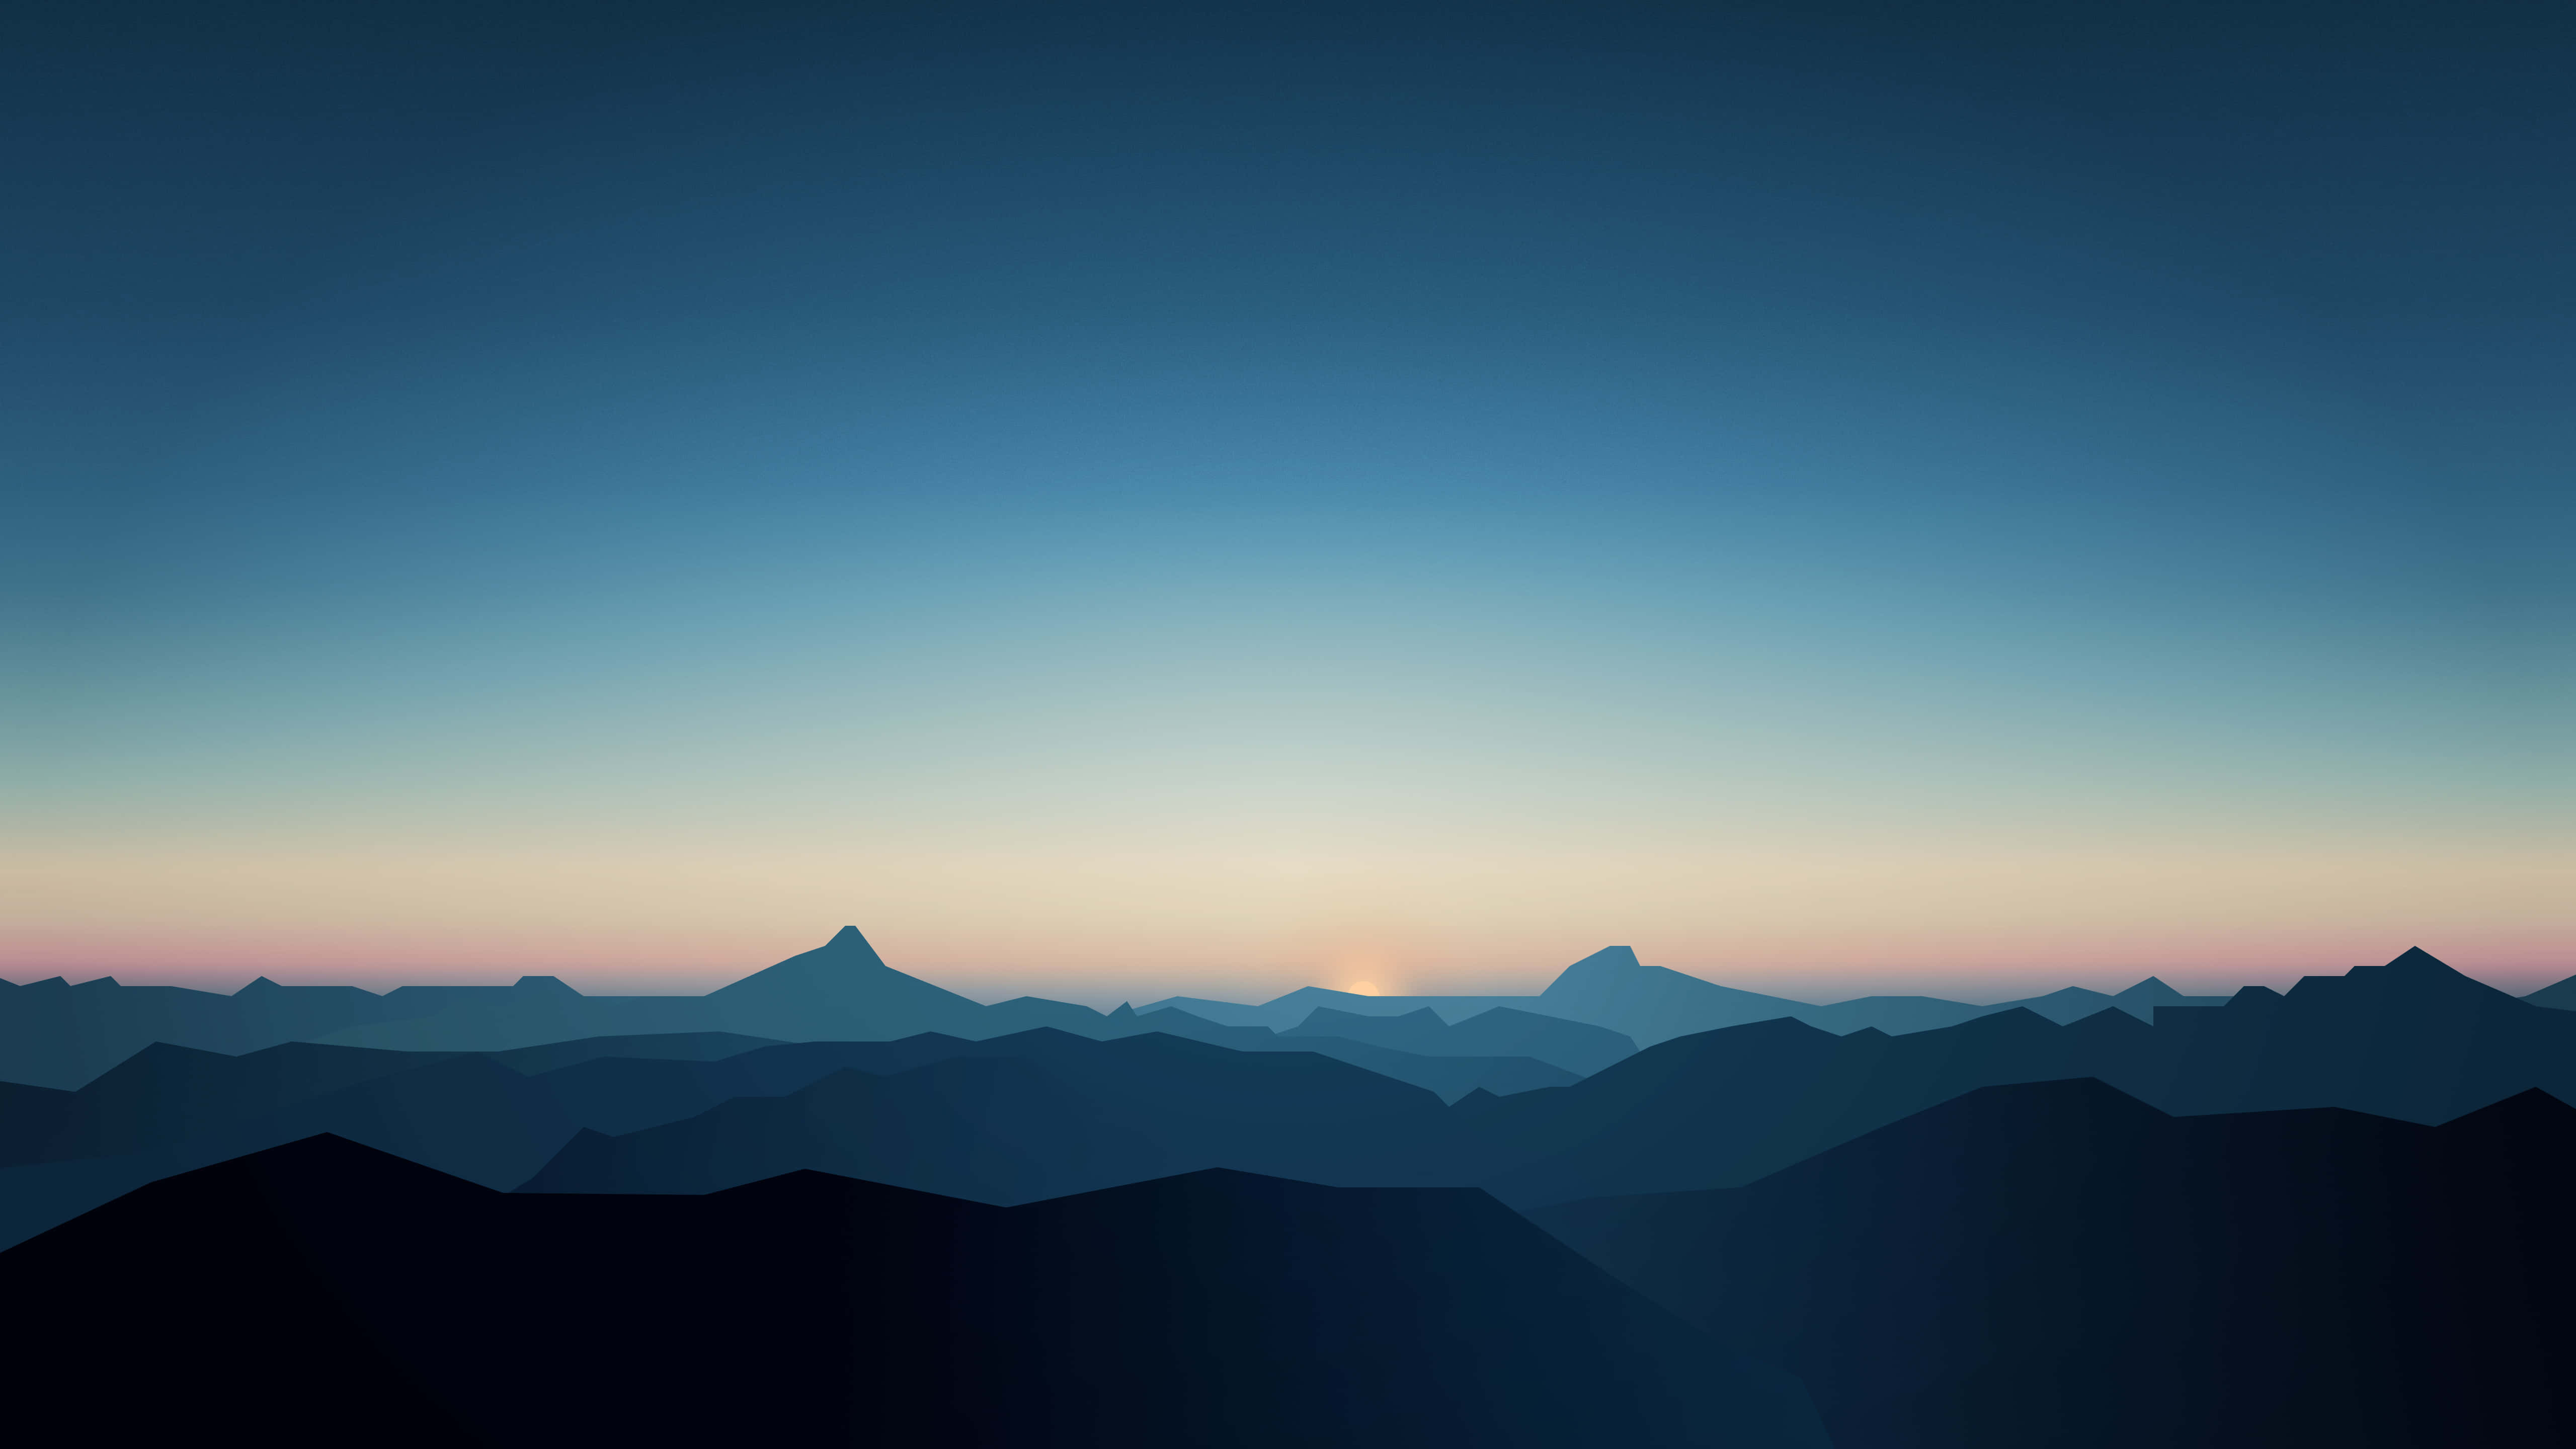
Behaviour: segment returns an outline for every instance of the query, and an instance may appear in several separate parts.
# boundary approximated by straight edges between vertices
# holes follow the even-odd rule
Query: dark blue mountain
[[[1452,1025],[1500,1007],[1591,1024],[1626,1035],[1640,1048],[1680,1036],[1768,1020],[1793,1019],[1839,1034],[1872,1028],[1892,1035],[1936,1029],[2020,1007],[2063,1025],[2104,1010],[2120,1010],[2149,1023],[2160,1006],[2219,1005],[2227,998],[2184,996],[2153,976],[2115,994],[2074,987],[2036,997],[1984,1005],[1920,996],[1874,996],[1821,1005],[1724,986],[1663,967],[1642,965],[1631,948],[1614,945],[1569,965],[1539,996],[1364,996],[1321,988],[1305,987],[1258,1006],[1175,996],[1155,1007],[1175,1007],[1220,1023],[1289,1030],[1320,1008],[1363,1017],[1403,1016],[1428,1009]]]
[[[1982,1089],[1878,1130],[1740,1189],[1575,1202],[1537,1210],[1534,1218],[1597,1262],[1741,1351],[1775,1356],[1805,1380],[1839,1443],[1983,1449],[2041,1446],[2562,1444],[2576,1442],[2576,1312],[2576,1110],[2535,1090],[2435,1128],[2333,1109],[2173,1118],[2093,1080]]]
[[[355,987],[284,987],[261,977],[231,996],[167,986],[125,987],[108,976],[74,986],[57,977],[24,985],[0,984],[0,1080],[73,1089],[157,1041],[237,1055],[288,1040],[311,1039],[358,1025],[389,1019],[404,1008]]]
[[[826,943],[704,996],[585,996],[553,976],[528,976],[507,987],[405,986],[380,996],[349,987],[284,987],[262,977],[231,996],[173,987],[125,987],[107,977],[73,986],[57,978],[20,987],[0,981],[0,1082],[74,1089],[155,1042],[238,1056],[292,1040],[410,1052],[509,1052],[580,1039],[740,1035],[787,1040],[889,1040],[931,1031],[975,1039],[1046,1026],[1095,1036],[1106,1030],[1106,1017],[1086,1007],[1028,997],[987,1007],[891,969],[855,929],[846,927]]]
[[[2461,976],[2425,953],[2411,950],[2387,966],[2304,980],[2287,995],[2250,987],[2223,1007],[2162,1007],[2152,1028],[2125,1012],[2103,1011],[2060,1027],[2023,1008],[1979,1017],[1952,1027],[1892,1037],[1869,1029],[1838,1037],[1787,1018],[1665,1041],[1572,1087],[1484,1104],[1462,1118],[1461,1175],[1524,1207],[1586,1196],[1737,1186],[1979,1086],[2092,1076],[2178,1114],[2336,1105],[2426,1124],[2445,1121],[2535,1087],[2576,1099],[2576,1015],[2534,1007]]]
[[[1339,1189],[1212,1171],[1005,1210],[806,1172],[702,1197],[507,1197],[326,1136],[158,1182],[0,1256],[0,1358],[43,1393],[17,1396],[11,1425],[33,1441],[187,1442],[213,1424],[256,1424],[262,1442],[296,1444],[863,1442],[981,1445],[1824,1445],[1823,1432],[1794,1382],[1745,1365],[1478,1192]]]
[[[700,1193],[807,1168],[994,1203],[1022,1202],[1210,1167],[1228,1167],[1331,1184],[1431,1184],[1452,1181],[1444,1155],[1450,1111],[1428,1092],[1307,1052],[1240,1052],[1158,1033],[1101,1041],[1042,1030],[978,1043],[945,1043],[923,1064],[837,1071],[783,1097],[738,1097],[695,1117],[618,1137],[586,1131],[526,1183],[526,1192]]]
[[[2521,998],[2531,1004],[2558,1009],[2576,1010],[2576,976],[2571,976]]]
[[[1336,1035],[1280,1034],[1260,1025],[1221,1025],[1171,1007],[1138,1014],[1123,1008],[1110,1014],[1104,1038],[1156,1031],[1244,1051],[1307,1051],[1327,1056],[1426,1089],[1450,1103],[1478,1089],[1501,1096],[1579,1081],[1579,1074],[1530,1056],[1426,1055]]]
[[[321,1132],[331,1132],[491,1186],[514,1186],[552,1156],[579,1130],[627,1131],[691,1115],[742,1091],[791,1089],[839,1067],[837,1060],[715,1074],[718,1063],[671,1059],[595,1058],[606,1047],[681,1055],[719,1050],[750,1039],[702,1037],[560,1044],[530,1053],[483,1055],[392,1052],[295,1042],[236,1057],[165,1045],[151,1046],[75,1093],[50,1093],[42,1111],[0,1117],[0,1247],[14,1243],[151,1180]],[[530,1076],[508,1063],[537,1066],[556,1060],[573,1064]]]
[[[1635,1053],[1635,1045],[1624,1035],[1584,1023],[1507,1008],[1491,1008],[1450,1024],[1429,1007],[1398,1016],[1359,1015],[1319,1006],[1302,1023],[1279,1034],[1290,1039],[1338,1037],[1423,1056],[1527,1057],[1546,1062],[1578,1076],[1587,1076]]]

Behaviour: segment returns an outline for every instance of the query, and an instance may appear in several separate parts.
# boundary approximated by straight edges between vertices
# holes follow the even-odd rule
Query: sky
[[[1996,998],[2067,984],[2232,989],[2426,950],[2517,991],[2576,973],[2576,559],[2576,92],[2563,10],[2253,5],[1095,7],[452,6],[11,7],[0,42],[0,977],[183,982],[569,980],[590,990],[705,990],[858,923],[895,965],[976,996],[1261,998],[1307,983],[1395,992],[1530,990],[1605,943],[1726,983],[1820,1000],[1885,990]]]

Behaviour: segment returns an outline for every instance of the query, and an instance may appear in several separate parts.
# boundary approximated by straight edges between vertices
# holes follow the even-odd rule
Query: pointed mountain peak
[[[804,951],[709,993],[711,997],[738,1004],[766,1003],[766,1010],[824,1011],[840,1014],[843,1024],[835,1029],[850,1030],[846,1017],[854,1011],[878,1016],[897,1009],[941,1014],[934,1018],[908,1017],[903,1022],[920,1030],[939,1023],[962,1024],[961,1014],[981,1012],[981,1004],[891,968],[855,926],[844,926],[821,946]]]
[[[2136,999],[2145,998],[2159,1000],[2177,999],[2182,995],[2158,977],[2152,975],[2116,994],[2118,999]]]
[[[1597,951],[1567,966],[1542,993],[1542,997],[1558,994],[1561,990],[1582,983],[1618,977],[1639,972],[1643,969],[1633,948],[1626,946],[1610,946]]]
[[[1116,1009],[1109,1013],[1110,1019],[1132,1019],[1137,1015],[1131,1003],[1122,1001]]]
[[[2433,970],[2448,972],[2453,971],[2447,964],[2418,947],[2411,947],[2397,957],[2386,963],[2386,969],[2401,969],[2414,971]]]
[[[279,984],[264,975],[259,975],[234,994],[240,995],[258,991],[270,991],[282,989]]]

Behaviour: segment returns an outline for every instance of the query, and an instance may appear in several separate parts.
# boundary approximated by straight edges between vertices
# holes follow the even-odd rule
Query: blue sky
[[[0,942],[0,971],[159,979],[481,977],[532,963],[604,981],[722,980],[855,919],[898,961],[973,987],[1212,990],[1348,974],[1510,984],[1617,939],[1680,968],[1785,989],[1961,989],[2150,969],[2248,980],[2430,948],[2495,979],[2554,979],[2567,965],[2569,391],[2576,355],[2568,37],[2533,12],[2248,8],[1707,11],[920,14],[258,10],[68,18],[12,46],[7,389],[12,869],[32,905]]]

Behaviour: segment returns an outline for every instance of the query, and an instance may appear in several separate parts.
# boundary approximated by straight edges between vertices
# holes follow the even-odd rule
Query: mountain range
[[[2576,1443],[2576,1310],[2576,1107],[2530,1090],[2435,1128],[2332,1108],[2172,1117],[2095,1080],[1981,1088],[1736,1189],[1579,1201],[1536,1210],[1535,1220],[1615,1274],[1742,1352],[1776,1357],[1810,1387],[1838,1444],[1983,1449],[2023,1446],[2528,1445]]]
[[[975,1040],[1044,1027],[1100,1038],[1132,1033],[1136,1017],[1155,1016],[1178,1034],[1207,1034],[1164,1014],[1178,1011],[1214,1026],[1260,1029],[1306,1041],[1332,1036],[1420,1055],[1538,1061],[1582,1077],[1637,1048],[1726,1026],[1789,1018],[1839,1035],[1867,1029],[1902,1036],[2021,1008],[2063,1025],[2114,1008],[2151,1024],[2161,1008],[2219,1005],[2231,998],[2184,996],[2152,976],[2115,995],[2077,987],[2019,1000],[1978,1006],[1928,997],[1879,996],[1820,1005],[1731,988],[1639,961],[1629,947],[1609,947],[1570,965],[1538,996],[1363,996],[1308,986],[1259,1006],[1184,997],[1111,1012],[1031,996],[984,1005],[889,967],[855,927],[844,927],[827,942],[702,996],[585,996],[553,976],[525,976],[509,987],[402,986],[380,996],[354,987],[284,987],[262,976],[230,996],[169,986],[125,987],[109,976],[72,986],[59,977],[20,986],[0,981],[0,1082],[73,1089],[155,1041],[236,1055],[293,1040],[410,1051],[497,1052],[587,1038],[727,1034],[786,1040],[892,1040],[927,1032]],[[1469,1073],[1417,1067],[1406,1079],[1452,1096],[1481,1085],[1497,1093],[1556,1080],[1521,1068]],[[2536,1005],[2576,1008],[2576,976],[2527,997]],[[1427,1029],[1432,1019],[1455,1029],[1498,1011],[1510,1012],[1460,1036]],[[1383,1028],[1368,1018],[1414,1018],[1411,1027]],[[1554,1021],[1598,1031],[1564,1031]]]
[[[2515,1001],[2412,951],[2387,966],[2304,980],[2286,995],[2252,987],[2221,1008],[2165,1007],[2153,1027],[2109,1011],[2061,1027],[2023,1009],[1899,1037],[1867,1029],[1839,1036],[1784,1018],[1669,1040],[1582,1078],[1528,1058],[1419,1057],[1347,1038],[1225,1028],[1173,1010],[1112,1014],[1106,1040],[1046,1028],[976,1041],[929,1033],[893,1042],[771,1043],[717,1034],[595,1039],[494,1053],[414,1053],[297,1043],[236,1057],[156,1044],[74,1093],[18,1085],[0,1094],[0,1244],[15,1242],[150,1180],[320,1132],[332,1132],[498,1189],[701,1192],[801,1169],[826,1170],[1004,1204],[1213,1166],[1348,1185],[1475,1185],[1525,1208],[1585,1197],[1737,1186],[1963,1093],[1992,1085],[2091,1075],[2178,1114],[2335,1105],[2423,1123],[2442,1122],[2534,1086],[2576,1098],[2576,1016]]]
[[[697,1197],[508,1196],[324,1135],[162,1180],[0,1256],[0,1359],[43,1394],[14,1395],[11,1428],[34,1438],[137,1442],[197,1439],[210,1424],[255,1425],[264,1442],[544,1445],[593,1442],[725,1442],[749,1433],[796,1442],[1160,1445],[1825,1445],[1828,1441],[1796,1381],[1737,1358],[1478,1192],[1350,1190],[1214,1170],[1006,1209],[806,1172]]]
[[[352,1010],[401,1013],[239,1053],[154,1041],[72,1087],[0,1083],[0,1290],[19,1311],[0,1350],[82,1392],[52,1397],[140,1434],[235,1411],[264,1386],[245,1355],[276,1349],[325,1378],[270,1412],[411,1442],[514,1442],[739,1430],[980,1442],[1822,1443],[1915,1445],[2551,1442],[2570,1427],[2554,1364],[2567,1345],[2565,1222],[2576,1014],[2486,988],[2418,949],[2380,966],[2194,1001],[2150,981],[2116,997],[2068,991],[1903,1032],[1818,1025],[1848,1003],[1673,1035],[1640,1024],[1657,1013],[1769,1012],[1762,999],[1599,952],[1534,999],[1297,998],[1283,1027],[1221,1002],[1098,1012],[1025,998],[988,1007],[894,971],[853,931],[705,998],[585,998],[556,983],[297,998],[271,985],[223,999],[298,1031]],[[0,1020],[92,1031],[88,1051],[180,998],[82,987],[0,993]],[[100,1362],[61,1345],[101,1342],[155,1355],[155,1394],[115,1394]],[[1917,1026],[1957,1003],[1878,999],[1866,1009]],[[684,1028],[529,1040],[604,1022]]]

